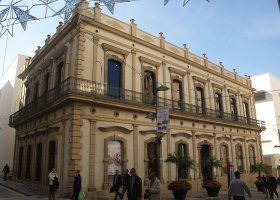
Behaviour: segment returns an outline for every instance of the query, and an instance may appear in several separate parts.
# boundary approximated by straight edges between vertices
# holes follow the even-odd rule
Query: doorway
[[[207,144],[203,144],[202,146],[201,144],[200,155],[201,160],[200,164],[203,180],[203,186],[205,182],[212,179],[213,177],[213,168],[210,166],[205,166],[203,162],[210,157],[211,157],[211,146]]]

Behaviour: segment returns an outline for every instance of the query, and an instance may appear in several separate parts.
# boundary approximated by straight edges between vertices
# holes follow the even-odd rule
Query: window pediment
[[[103,132],[109,132],[116,131],[121,132],[125,134],[128,134],[132,132],[133,131],[126,128],[118,126],[112,126],[110,127],[99,127],[99,130]]]
[[[204,85],[207,81],[207,80],[197,76],[194,76],[192,77],[195,82],[198,82],[203,84]]]
[[[177,133],[174,133],[170,135],[175,138],[176,137],[181,137],[179,136],[183,137],[190,138],[192,137],[192,135],[186,132],[181,132]]]
[[[142,66],[144,63],[149,64],[153,66],[159,67],[161,64],[161,62],[158,62],[148,58],[141,56],[140,55],[139,59],[141,63]]]
[[[184,71],[171,67],[168,67],[168,68],[171,74],[172,73],[177,74],[183,76],[184,77],[187,73],[188,72]]]
[[[120,54],[125,58],[129,55],[130,52],[119,48],[105,43],[104,44],[103,42],[102,47],[105,52],[108,51],[110,51]]]

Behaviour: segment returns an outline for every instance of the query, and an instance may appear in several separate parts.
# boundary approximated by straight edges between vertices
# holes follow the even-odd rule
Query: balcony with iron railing
[[[87,99],[90,101],[96,100],[107,101],[115,101],[116,103],[120,103],[137,107],[142,106],[155,109],[156,104],[155,101],[156,98],[150,98],[145,93],[141,93],[121,88],[112,87],[107,85],[83,79],[72,77],[70,77],[62,82],[55,88],[49,91],[32,102],[26,105],[18,111],[11,115],[9,120],[9,124],[11,127],[15,127],[29,119],[33,116],[40,113],[44,109],[51,107],[51,105],[61,101],[69,99],[70,97],[79,99],[82,97]],[[165,106],[170,108],[170,113],[176,113],[183,116],[201,117],[210,120],[214,120],[217,122],[231,122],[243,125],[247,125],[256,128],[265,129],[265,122],[243,116],[239,116],[211,109],[198,107],[200,106],[183,103],[179,101],[172,101],[172,100],[159,97],[158,100],[158,107]]]

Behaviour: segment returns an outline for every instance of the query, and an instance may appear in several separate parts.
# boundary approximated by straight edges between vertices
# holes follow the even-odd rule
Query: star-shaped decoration
[[[45,6],[45,9],[44,18],[47,18],[48,16],[48,10],[50,10],[55,13],[58,11],[54,9],[53,9],[50,4],[52,4],[58,1],[59,0],[38,0],[42,3],[36,4],[34,4],[30,9],[33,7],[41,6]]]
[[[37,18],[29,14],[29,12],[28,8],[25,10],[24,10],[19,7],[26,7],[28,6],[14,6],[18,3],[22,1],[23,0],[20,0],[18,1],[14,3],[13,4],[13,0],[10,5],[0,5],[1,7],[6,6],[8,7],[0,11],[0,19],[1,27],[0,38],[6,32],[8,32],[12,37],[13,35],[13,26],[15,25],[16,21],[19,21],[24,30],[26,30],[27,22],[33,20],[38,20]],[[7,22],[6,25],[3,25],[3,22]]]
[[[64,14],[64,19],[65,21],[68,20],[71,15],[73,11],[76,7],[81,1],[82,0],[65,0],[65,6],[63,8],[53,15],[54,16]]]
[[[114,14],[114,10],[115,2],[114,0],[100,0],[100,2],[104,3],[104,4],[112,14]]]
[[[183,5],[183,7],[187,4],[190,0],[184,0]],[[168,0],[164,0],[164,5],[168,5],[166,4],[170,1]],[[208,2],[210,2],[210,0],[205,0]]]

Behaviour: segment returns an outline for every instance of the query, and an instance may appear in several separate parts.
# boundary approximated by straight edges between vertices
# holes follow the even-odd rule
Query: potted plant
[[[195,161],[193,160],[188,156],[176,153],[172,153],[174,154],[168,154],[168,156],[166,160],[166,162],[170,162],[176,164],[176,180],[168,184],[168,190],[172,190],[174,197],[174,199],[177,199],[184,200],[189,189],[190,191],[192,187],[191,185],[188,181],[184,180],[180,180],[180,179],[182,176],[183,169],[187,170],[191,169],[195,169]]]
[[[208,196],[213,197],[217,197],[219,193],[221,187],[222,187],[221,183],[214,179],[213,176],[213,170],[214,168],[219,169],[217,168],[222,168],[222,166],[221,161],[216,159],[215,157],[212,156],[202,159],[201,164],[202,170],[208,170],[210,174],[209,175],[210,180],[205,180],[204,185],[203,185],[206,189]]]
[[[259,163],[257,163],[253,165],[251,165],[250,170],[251,173],[258,173],[258,176],[256,182],[255,180],[255,184],[257,188],[257,189],[259,192],[263,192],[264,182],[261,177],[261,173],[266,173],[267,171],[267,165],[261,162]]]

